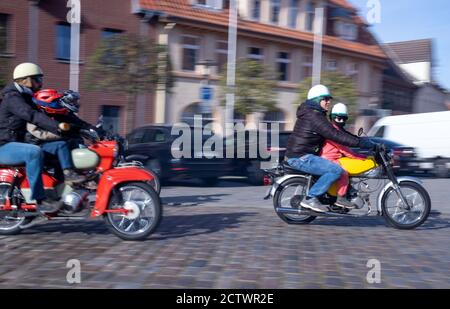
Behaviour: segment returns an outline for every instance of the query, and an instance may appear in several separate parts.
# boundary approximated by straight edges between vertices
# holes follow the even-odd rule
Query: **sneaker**
[[[58,212],[62,207],[62,203],[58,201],[55,201],[47,198],[43,200],[37,202],[36,206],[38,211],[43,214],[50,214]]]
[[[64,177],[65,183],[69,184],[80,183],[86,180],[86,177],[82,175],[78,174],[72,170],[64,170]]]
[[[309,209],[319,213],[324,213],[329,211],[328,207],[320,203],[317,198],[306,198],[299,204],[304,208]]]
[[[339,196],[337,199],[337,200],[334,205],[343,208],[349,209],[353,209],[356,207],[353,204],[344,197]]]

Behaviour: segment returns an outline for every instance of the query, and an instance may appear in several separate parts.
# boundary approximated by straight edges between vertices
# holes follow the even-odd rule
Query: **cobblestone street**
[[[102,220],[64,223],[53,223],[37,226],[20,235],[0,238],[0,252],[2,259],[0,266],[0,287],[33,288],[245,288],[407,288],[450,288],[450,213],[443,208],[438,211],[434,211],[424,226],[414,231],[399,231],[386,226],[384,219],[374,216],[359,219],[321,218],[306,226],[289,226],[279,219],[271,206],[271,201],[262,201],[262,195],[266,188],[229,186],[225,183],[217,189],[217,196],[212,188],[204,188],[171,186],[163,190],[164,218],[156,233],[145,242],[125,242],[110,234]],[[69,270],[66,265],[69,259],[78,259],[81,263],[81,283],[72,285],[65,280]],[[381,284],[368,284],[366,278],[369,269],[366,263],[371,259],[378,259],[381,264]],[[220,198],[232,197],[235,191],[254,196],[255,205],[248,205],[236,195],[234,204],[224,205]],[[182,200],[184,193],[192,192],[191,198],[184,197],[189,203],[177,203],[175,191]],[[437,190],[449,182],[427,183]],[[209,192],[201,197],[197,191]]]

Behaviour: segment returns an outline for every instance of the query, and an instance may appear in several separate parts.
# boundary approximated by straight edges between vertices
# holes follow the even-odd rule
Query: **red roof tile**
[[[140,4],[143,9],[158,11],[164,13],[170,17],[176,17],[195,21],[199,21],[225,27],[228,27],[228,10],[216,11],[196,7],[191,5],[188,0],[140,0]],[[238,29],[242,31],[248,31],[300,40],[312,43],[314,38],[312,33],[295,30],[281,27],[242,19],[238,19]],[[377,45],[370,45],[344,40],[337,37],[329,36],[324,36],[323,40],[323,44],[327,46],[354,52],[380,58],[387,58],[382,49]],[[344,0],[330,0],[333,2],[348,8],[353,8]]]

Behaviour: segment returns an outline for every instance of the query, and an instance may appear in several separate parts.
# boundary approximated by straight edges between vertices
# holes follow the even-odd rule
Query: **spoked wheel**
[[[155,191],[159,196],[161,189],[161,183],[160,178],[162,175],[162,168],[160,163],[158,159],[154,159],[147,161],[145,165],[145,169],[153,176],[153,180],[149,182],[152,187],[153,187]]]
[[[159,178],[157,174],[152,171],[147,169],[147,171],[151,174],[153,178],[149,183],[157,194],[159,195],[161,191],[161,183]]]
[[[287,181],[281,185],[281,189],[278,189],[274,197],[274,206],[275,210],[280,207],[283,208],[288,208],[297,209],[301,208],[300,203],[306,194],[307,188],[307,182],[305,179],[297,178],[295,179],[291,179]],[[281,213],[277,212],[277,215],[284,221],[289,224],[307,224],[311,222],[316,219],[316,216],[312,216],[306,213],[292,214]]]
[[[162,210],[159,197],[151,186],[145,183],[128,183],[121,186],[112,194],[108,207],[109,210],[124,208],[130,211],[126,214],[120,213],[106,213],[105,218],[110,231],[119,237],[125,240],[142,240],[148,237],[157,227],[161,220],[162,214]]]
[[[21,226],[29,223],[33,219],[22,216],[15,216],[12,211],[0,211],[0,235],[14,235],[18,234],[22,231]],[[7,183],[0,183],[0,205],[4,205],[6,201],[6,197],[11,186],[11,184]],[[19,190],[16,187],[15,190]]]
[[[397,229],[413,229],[418,227],[426,221],[431,211],[431,203],[430,198],[426,190],[419,184],[412,182],[403,182],[399,184],[401,191],[405,197],[410,208],[406,207],[397,193],[392,187],[385,192],[382,198],[382,205],[383,215],[388,222]]]

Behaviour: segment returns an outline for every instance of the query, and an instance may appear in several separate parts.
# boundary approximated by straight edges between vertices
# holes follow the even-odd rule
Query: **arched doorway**
[[[188,106],[184,109],[181,115],[181,122],[187,123],[191,126],[195,125],[194,124],[195,117],[202,117],[202,126],[215,120],[213,117],[212,112],[208,110],[203,107],[201,102],[195,102]]]

